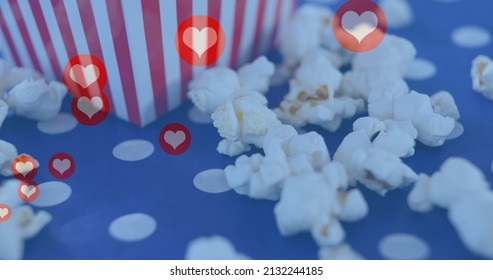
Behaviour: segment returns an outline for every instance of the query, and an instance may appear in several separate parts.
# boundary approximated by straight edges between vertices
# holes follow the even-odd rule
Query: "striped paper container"
[[[207,15],[217,20],[225,31],[226,45],[224,52],[216,64],[236,68],[272,48],[285,21],[293,12],[297,0],[0,0],[0,44],[4,55],[12,64],[33,68],[43,73],[48,80],[61,78],[61,73],[71,57],[81,54],[91,54],[101,59],[106,65],[108,76],[108,83],[104,90],[110,101],[111,112],[122,119],[143,127],[186,101],[186,87],[190,79],[204,71],[205,67],[192,66],[181,59],[175,49],[174,38],[179,24],[192,15]]]

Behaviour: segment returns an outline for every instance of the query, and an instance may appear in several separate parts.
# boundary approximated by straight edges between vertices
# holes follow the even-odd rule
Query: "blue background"
[[[123,122],[111,116],[97,128],[78,125],[76,129],[62,135],[49,135],[39,132],[35,122],[16,117],[7,118],[0,132],[0,138],[15,144],[19,152],[32,154],[42,165],[35,181],[39,183],[53,180],[48,171],[47,164],[51,156],[59,152],[67,152],[73,156],[77,164],[76,173],[66,181],[72,188],[73,194],[65,203],[44,209],[53,215],[53,220],[38,236],[26,242],[25,259],[182,259],[189,242],[198,236],[222,235],[231,240],[238,250],[256,259],[316,259],[318,248],[308,233],[286,238],[282,237],[277,229],[273,212],[274,202],[253,200],[232,191],[219,194],[204,193],[193,186],[192,180],[197,173],[210,168],[223,168],[235,160],[216,153],[216,145],[221,140],[213,126],[192,123],[186,115],[192,104],[187,104],[144,129]],[[465,157],[481,168],[491,183],[493,178],[490,168],[493,158],[493,103],[471,89],[470,69],[472,60],[479,54],[493,55],[493,44],[477,49],[466,49],[455,46],[450,39],[450,33],[457,27],[473,24],[493,32],[493,2],[489,0],[472,0],[449,3],[427,0],[412,0],[416,20],[412,26],[389,32],[411,39],[418,51],[418,56],[432,61],[437,68],[437,74],[429,80],[408,82],[412,89],[429,94],[448,89],[453,95],[461,113],[461,121],[466,131],[460,138],[446,142],[442,147],[430,148],[417,143],[415,156],[404,160],[415,172],[434,173],[447,157],[456,156]],[[381,238],[388,234],[401,232],[415,234],[430,245],[432,259],[473,259],[478,257],[466,250],[447,218],[445,210],[436,208],[429,214],[414,213],[407,206],[406,199],[410,187],[390,192],[385,198],[361,187],[370,207],[370,215],[360,222],[344,224],[348,242],[367,259],[381,259],[377,247]],[[144,212],[154,217],[158,224],[156,232],[146,240],[135,243],[124,243],[114,240],[108,233],[108,226],[117,217],[134,212]],[[158,135],[164,125],[178,121],[190,129],[193,143],[185,154],[178,156],[167,155],[159,148]],[[149,158],[138,162],[125,162],[115,159],[111,151],[118,143],[131,139],[146,139],[155,145],[156,150]],[[316,130],[324,136],[332,155],[344,136],[350,132],[354,119],[345,121],[336,134],[308,126],[305,130]],[[288,88],[284,85],[272,88],[268,95],[271,107],[276,107]],[[62,111],[70,112],[68,97]],[[271,58],[279,62],[278,54],[272,54]]]

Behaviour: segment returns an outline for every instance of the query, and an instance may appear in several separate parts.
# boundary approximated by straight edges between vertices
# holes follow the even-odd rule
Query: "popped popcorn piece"
[[[255,154],[250,157],[243,155],[237,158],[234,166],[230,165],[225,168],[225,174],[228,185],[234,189],[239,194],[246,195],[252,198],[259,199],[278,200],[280,195],[281,188],[281,184],[290,173],[290,169],[288,163],[284,160],[280,160],[276,158],[268,157],[263,157],[259,154]]]
[[[281,193],[281,197],[274,210],[278,227],[282,235],[287,236],[296,234],[305,231],[310,231],[314,228],[320,228],[319,225],[323,224],[326,231],[331,233],[331,226],[338,226],[338,223],[332,223],[331,214],[339,212],[339,205],[337,202],[336,190],[328,185],[321,174],[315,173],[306,173],[297,176],[289,177],[285,182]],[[338,228],[335,232],[341,234]]]
[[[398,73],[384,69],[372,69],[365,71],[349,71],[344,74],[339,92],[343,96],[347,96],[356,99],[363,99],[366,103],[370,102],[370,93],[373,93],[373,99],[387,98],[391,98],[405,94],[409,92],[409,88],[406,82]]]
[[[493,214],[493,193],[490,191],[486,192],[477,192],[464,195],[450,206],[448,214],[449,219],[456,229],[461,239],[467,248],[473,252],[486,258],[493,259],[493,221],[491,218]]]
[[[400,28],[408,26],[412,24],[414,20],[413,12],[410,5],[408,1],[404,0],[381,0],[379,3],[380,8],[382,9],[385,15],[388,27],[393,28]]]
[[[361,149],[354,152],[351,159],[351,163],[353,170],[356,179],[370,189],[373,190],[381,195],[385,195],[387,191],[408,185],[416,180],[417,176],[414,171],[402,162],[400,158],[384,150],[376,148],[372,148],[365,150]]]
[[[347,192],[339,192],[338,200],[341,206],[341,212],[338,216],[339,219],[346,222],[352,222],[360,220],[368,215],[369,208],[360,190],[358,189],[352,189]]]
[[[484,192],[489,190],[489,185],[480,169],[479,169],[468,161],[461,158],[450,158],[445,161],[437,172],[432,175],[429,181],[429,195],[432,203],[445,208],[449,207],[468,193],[477,192]]]
[[[52,218],[50,214],[44,211],[39,211],[35,214],[33,210],[30,206],[20,206],[12,209],[12,215],[9,221],[1,224],[0,231],[0,259],[7,260],[17,260],[23,258],[24,250],[24,240],[33,238],[35,236],[50,222]]]
[[[437,107],[439,98],[442,98],[448,94],[441,93],[435,97],[436,106],[434,111],[430,97],[411,90],[411,93],[398,96],[391,100],[385,99],[369,103],[369,115],[378,119],[393,119],[403,121],[410,121],[416,129],[418,133],[417,139],[425,145],[434,147],[443,145],[446,139],[450,137],[458,125],[457,120],[447,115],[459,117],[458,112],[454,112],[453,103],[440,103],[443,108],[447,107],[447,112],[440,108],[442,107]],[[450,101],[451,96],[443,99]],[[447,116],[444,116],[436,112],[442,112]]]
[[[319,125],[326,129],[333,131],[337,130],[341,123],[342,119],[352,117],[356,112],[364,107],[363,100],[356,100],[346,96],[338,97],[335,94],[339,87],[342,79],[342,74],[333,66],[326,56],[321,55],[314,59],[305,60],[296,72],[295,78],[290,81],[290,90],[281,103],[280,108],[276,109],[275,111],[279,119],[298,128],[310,124]]]
[[[410,121],[402,121],[388,120],[382,121],[369,117],[364,117],[355,121],[353,125],[353,130],[363,129],[372,140],[372,146],[389,152],[399,157],[405,157],[412,156],[414,153],[415,140],[417,137],[417,132]]]
[[[328,218],[329,217],[325,217],[319,221],[312,227],[311,232],[312,236],[316,242],[320,246],[327,246],[340,244],[345,238],[345,232],[340,222],[336,219],[332,217]]]
[[[249,157],[243,155],[237,158],[235,165],[231,165],[225,168],[225,174],[228,185],[232,187],[237,193],[258,199],[278,200],[285,179],[291,176],[313,172],[320,169],[331,160],[323,138],[319,134],[312,132],[302,135],[297,135],[293,127],[285,125],[281,125],[270,129],[264,140],[264,147],[265,157],[259,154],[255,154]],[[340,184],[343,179],[333,178],[334,183]]]
[[[238,252],[232,243],[227,239],[221,236],[215,236],[209,237],[201,237],[194,240],[189,243],[185,256],[185,260],[248,260],[252,258],[244,254]]]
[[[458,120],[460,117],[460,113],[453,97],[449,92],[445,91],[441,91],[432,95],[430,98],[434,112],[446,117],[449,117]]]
[[[0,98],[0,129],[8,113],[9,108],[7,104],[2,100]]]
[[[481,93],[485,98],[493,99],[493,61],[488,57],[484,55],[480,55],[474,59],[472,63],[471,75],[473,83],[473,89]]]
[[[8,62],[0,58],[0,99],[3,98],[4,92],[11,89],[24,80],[29,78],[34,79],[38,79],[42,78],[41,74],[37,71],[25,68],[14,68],[10,69]]]
[[[280,35],[279,49],[282,56],[284,64],[292,68],[296,67],[304,56],[315,51],[322,46],[324,38],[332,28],[331,22],[333,17],[333,12],[324,7],[313,5],[303,5],[298,10],[290,22],[288,22],[284,33]]]
[[[211,113],[215,111],[222,103],[234,94],[234,92],[240,90],[241,88],[239,77],[235,71],[225,67],[213,67],[205,71],[200,75],[191,81],[188,86],[189,90],[187,94],[197,108],[204,112]]]
[[[420,174],[412,190],[407,197],[407,201],[409,206],[413,211],[420,212],[427,212],[432,210],[433,206],[430,197],[430,178],[425,174]]]
[[[1,140],[0,141],[0,175],[5,176],[12,176],[12,174],[11,167],[12,163],[17,156],[18,155],[16,147],[12,144],[8,142]]]
[[[264,56],[262,56],[253,61],[253,62],[242,67],[238,71],[238,75],[240,82],[242,88],[248,90],[256,91],[261,93],[265,93],[269,89],[269,85],[270,79],[274,74],[275,70],[275,65],[271,62]]]
[[[387,191],[404,186],[414,181],[417,176],[410,168],[401,161],[400,156],[404,156],[414,152],[413,146],[403,141],[403,143],[395,142],[401,137],[408,137],[408,139],[413,139],[413,131],[409,124],[405,125],[389,122],[389,135],[392,135],[392,129],[396,129],[401,135],[389,136],[383,132],[373,132],[385,126],[385,122],[379,123],[377,120],[369,118],[363,118],[356,121],[354,127],[355,131],[347,135],[343,140],[334,155],[334,161],[338,162],[345,166],[350,186],[355,186],[358,181],[370,189],[375,191],[383,196]],[[374,142],[380,137],[390,140],[381,140],[380,144]],[[387,147],[385,143],[389,143]]]
[[[368,71],[382,69],[397,73],[402,76],[406,73],[416,55],[416,50],[412,43],[409,40],[392,35],[387,34],[385,38],[377,48],[368,52],[356,53],[352,61],[352,71]]]
[[[219,134],[226,139],[233,142],[240,142],[241,144],[235,146],[235,149],[231,149],[231,145],[222,144],[218,146],[218,152],[232,156],[237,155],[240,147],[246,147],[251,144],[262,148],[263,139],[270,128],[281,125],[275,114],[265,106],[263,101],[259,101],[259,96],[255,97],[249,94],[245,94],[233,98],[225,102],[216,109],[212,115],[213,123],[218,130]]]
[[[334,246],[320,247],[318,254],[320,260],[364,260],[363,256],[359,253],[353,250],[353,249],[349,244],[345,243]]]
[[[345,167],[341,163],[333,161],[328,163],[323,167],[321,172],[328,184],[340,192],[347,190],[349,182]]]
[[[14,110],[16,114],[33,120],[48,120],[54,118],[60,111],[63,99],[67,92],[66,88],[62,83],[56,82],[50,82],[48,85],[43,79],[35,79],[28,78],[17,85],[4,96],[4,99],[9,106]]]

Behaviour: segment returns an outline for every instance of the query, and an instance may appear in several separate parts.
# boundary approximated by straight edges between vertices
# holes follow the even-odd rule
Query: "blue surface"
[[[317,247],[308,233],[283,239],[277,230],[273,212],[274,202],[253,200],[232,191],[220,194],[210,194],[199,191],[192,184],[193,177],[201,171],[212,168],[222,168],[234,162],[233,158],[220,155],[215,150],[220,137],[212,126],[195,124],[188,119],[187,114],[192,105],[186,104],[143,130],[109,116],[104,123],[96,127],[85,127],[81,125],[66,134],[48,135],[39,132],[35,122],[16,117],[8,118],[0,131],[0,138],[15,144],[20,152],[32,154],[42,165],[35,181],[39,183],[53,180],[47,168],[48,159],[57,152],[66,152],[73,156],[77,164],[75,175],[66,181],[73,189],[72,197],[63,204],[45,209],[55,217],[40,234],[26,243],[25,259],[183,259],[187,243],[196,237],[219,234],[231,240],[239,250],[255,259],[317,259]],[[408,82],[411,88],[421,92],[431,94],[443,89],[451,91],[457,102],[465,132],[460,138],[447,142],[443,147],[431,148],[418,144],[415,156],[404,161],[417,172],[433,173],[450,156],[465,157],[481,168],[491,183],[493,178],[490,168],[493,156],[493,103],[471,89],[470,67],[472,59],[479,54],[493,55],[493,45],[478,49],[466,49],[455,46],[450,40],[450,32],[457,27],[469,24],[478,25],[493,32],[491,16],[493,2],[489,0],[462,1],[448,3],[426,0],[412,0],[416,21],[411,27],[389,32],[409,38],[418,50],[418,56],[432,61],[437,67],[437,74],[429,80]],[[416,234],[430,245],[432,259],[468,259],[479,258],[465,249],[442,209],[436,209],[428,214],[413,213],[406,204],[408,188],[392,191],[384,198],[362,187],[370,208],[370,215],[362,221],[344,224],[348,242],[367,259],[380,259],[377,247],[381,238],[390,233],[402,232]],[[157,231],[148,239],[135,243],[122,243],[111,238],[107,227],[117,217],[132,212],[144,212],[154,217],[158,223]],[[164,125],[178,121],[188,127],[192,135],[192,143],[189,150],[181,156],[170,156],[161,151],[157,138]],[[112,150],[118,143],[130,139],[145,139],[152,142],[156,149],[152,156],[140,162],[122,162],[113,157]],[[351,131],[352,120],[345,121],[337,133],[330,133],[314,127],[307,127],[323,134],[332,155],[344,136]],[[275,107],[287,89],[287,85],[273,88],[269,94],[270,106]],[[63,111],[70,112],[68,97]]]

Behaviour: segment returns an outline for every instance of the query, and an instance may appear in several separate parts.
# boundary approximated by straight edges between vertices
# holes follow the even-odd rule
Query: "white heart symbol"
[[[55,159],[53,162],[53,168],[59,172],[61,174],[62,174],[66,171],[71,167],[71,164],[70,160],[66,159],[62,160],[58,159]]]
[[[185,141],[186,137],[185,133],[183,131],[171,132],[173,131],[168,131],[164,134],[164,138],[165,142],[172,146],[175,149]]]
[[[216,31],[212,28],[206,27],[200,30],[195,27],[188,27],[184,32],[182,37],[184,44],[190,48],[201,57],[207,50],[216,44],[217,40],[217,35]]]
[[[15,166],[15,168],[18,172],[19,173],[23,175],[24,177],[32,171],[33,171],[34,167],[32,163],[30,162],[17,162]]]
[[[80,111],[86,115],[91,119],[98,112],[103,109],[103,100],[99,97],[92,97],[90,100],[89,98],[84,96],[85,97],[80,97],[77,102],[77,106]]]
[[[343,15],[342,20],[342,25],[343,29],[357,39],[359,43],[369,34],[375,30],[378,25],[378,18],[375,13],[371,12],[372,11],[367,11],[360,15],[353,11],[348,11]]]
[[[8,215],[9,213],[9,209],[7,208],[0,208],[0,216],[2,219]]]
[[[96,82],[100,75],[100,73],[99,68],[95,65],[91,64],[85,67],[79,64],[78,64],[71,67],[70,72],[70,76],[72,80],[84,88],[88,87],[95,82]]]
[[[27,186],[28,185],[22,185],[21,189],[21,193],[22,193],[28,198],[29,198],[34,194],[36,193],[36,189],[35,186],[31,185]]]

